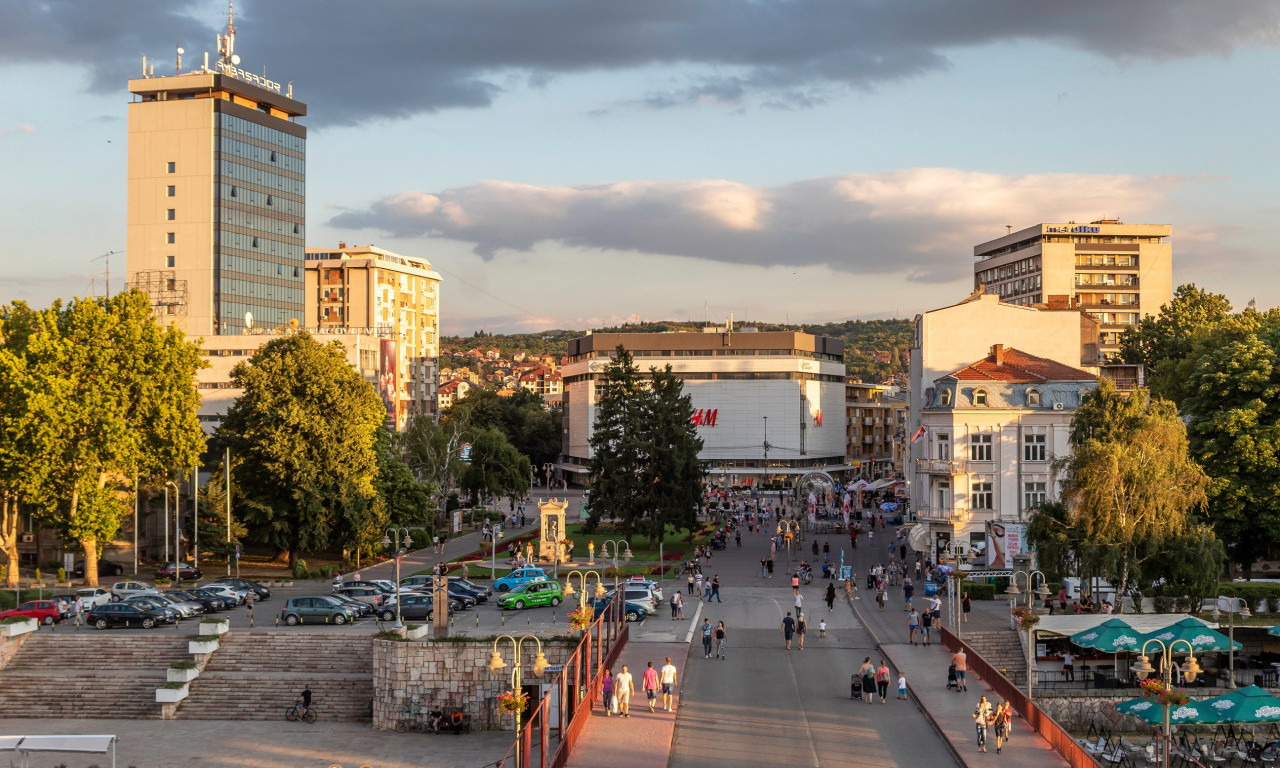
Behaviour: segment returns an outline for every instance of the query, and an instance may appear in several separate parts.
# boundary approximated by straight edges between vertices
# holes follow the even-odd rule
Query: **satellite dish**
[[[176,50],[177,54],[181,55],[185,53],[184,49],[180,47],[179,46]]]
[[[231,59],[231,63],[237,67],[241,62],[240,56],[232,54]]]
[[[246,312],[244,319],[246,328],[252,328],[253,324],[253,316],[251,312]]]

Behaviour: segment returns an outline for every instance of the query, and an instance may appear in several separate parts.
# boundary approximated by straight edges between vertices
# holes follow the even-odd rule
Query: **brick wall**
[[[488,667],[494,643],[490,640],[404,641],[374,640],[373,665],[374,704],[373,721],[374,728],[393,729],[400,706],[410,696],[418,696],[420,708],[459,708],[472,717],[473,728],[490,730],[509,730],[514,728],[514,717],[498,717],[494,703],[495,695],[510,687],[513,664],[513,649],[510,640],[503,640],[497,648],[508,666],[496,677],[490,675]],[[577,645],[577,640],[544,640],[543,649],[550,665],[562,665]],[[530,671],[537,645],[528,641],[524,645],[524,683],[531,684],[536,680]],[[547,675],[544,682],[550,682],[553,676]]]

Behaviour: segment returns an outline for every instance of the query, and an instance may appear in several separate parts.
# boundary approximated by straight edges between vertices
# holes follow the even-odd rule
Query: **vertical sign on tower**
[[[399,390],[397,342],[392,339],[380,339],[380,361],[378,385],[379,393],[382,397],[387,410],[386,425],[392,429],[396,429],[398,425],[398,394]]]

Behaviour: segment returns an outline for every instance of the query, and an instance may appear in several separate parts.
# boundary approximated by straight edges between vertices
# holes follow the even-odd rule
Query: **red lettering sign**
[[[823,418],[822,412],[819,408],[814,417],[815,426],[821,427]]]
[[[697,409],[690,418],[691,423],[696,427],[706,426],[709,427],[715,427],[718,413],[718,409]]]

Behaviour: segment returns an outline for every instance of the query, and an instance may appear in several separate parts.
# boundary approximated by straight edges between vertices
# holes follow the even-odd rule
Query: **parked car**
[[[210,593],[222,596],[228,599],[233,600],[236,605],[241,605],[245,603],[246,596],[249,590],[241,590],[226,584],[216,583],[203,585],[200,589]]]
[[[178,568],[179,580],[197,580],[201,579],[203,575],[200,569],[192,564],[188,563],[179,563]],[[157,569],[154,576],[155,579],[165,578],[170,579],[174,579],[174,572],[175,564],[171,562],[164,564]]]
[[[463,610],[476,606],[478,603],[476,596],[459,584],[450,583],[448,586],[448,591],[451,598],[455,598],[463,603]]]
[[[373,584],[383,591],[389,594],[396,592],[396,585],[394,581],[388,580],[368,580]]]
[[[204,612],[203,606],[171,595],[168,593],[161,593],[150,597],[157,602],[171,607],[178,611],[183,618],[190,618],[195,616]]]
[[[111,602],[113,598],[112,593],[108,590],[98,587],[83,588],[76,591],[76,596],[82,600],[82,605],[85,611],[89,610],[100,605],[104,605]]]
[[[392,582],[361,580],[357,581],[346,582],[342,585],[341,589],[357,588],[370,589],[382,594],[394,594],[395,590],[395,586]]]
[[[429,574],[420,574],[404,577],[400,581],[400,585],[402,589],[409,588],[419,588],[423,587],[430,588],[432,582],[433,576]]]
[[[430,590],[420,590],[406,591],[402,590],[401,594],[401,598],[406,599],[410,597],[426,597],[434,601],[434,596]],[[456,612],[464,610],[465,606],[463,600],[450,594],[449,601],[449,612]],[[393,611],[396,601],[393,595],[383,606],[382,609],[391,608]]]
[[[203,609],[205,613],[215,613],[224,609],[225,606],[222,598],[218,598],[210,594],[204,595],[199,595],[193,590],[186,590],[182,591],[172,591],[168,593],[170,596],[200,605]]]
[[[59,604],[52,599],[29,601],[21,604],[16,608],[0,612],[0,620],[12,617],[33,618],[45,625],[50,625],[63,620],[64,616]]]
[[[288,598],[282,607],[280,617],[287,625],[294,626],[299,624],[326,623],[340,625],[356,620],[355,611],[331,596],[307,596]]]
[[[127,580],[114,583],[111,589],[113,600],[120,601],[135,595],[159,595],[161,591],[152,585],[141,582]]]
[[[218,606],[217,610],[226,610],[234,608],[238,603],[237,597],[222,594],[201,587],[196,589],[189,590],[189,593],[198,597],[215,601]]]
[[[97,565],[97,569],[99,577],[106,576],[119,576],[124,574],[124,567],[117,563],[105,559],[99,558]],[[85,575],[85,564],[83,560],[79,560],[74,563],[71,575],[76,578],[83,578]]]
[[[507,575],[495,581],[493,588],[499,592],[506,592],[521,584],[537,581],[547,581],[547,574],[540,568],[529,566],[523,566],[512,571]]]
[[[486,602],[492,595],[492,589],[487,586],[478,584],[459,576],[449,576],[448,579],[451,583],[455,583],[459,584],[467,589],[477,597],[478,602],[482,603]]]
[[[264,600],[270,598],[271,594],[271,590],[255,582],[239,578],[231,577],[227,577],[214,580],[213,584],[224,584],[240,590],[251,590],[255,593],[258,600]]]
[[[100,629],[105,629],[109,627],[135,627],[152,628],[158,624],[171,623],[163,614],[129,602],[98,606],[86,615],[89,624]]]
[[[658,584],[641,576],[633,576],[622,584],[629,588],[640,587],[648,587],[652,593],[657,605],[661,604],[664,598],[662,590]]]
[[[335,593],[329,596],[338,600],[352,609],[355,613],[357,619],[366,616],[370,616],[374,614],[376,610],[373,606],[367,603],[340,593]]]
[[[648,587],[641,585],[632,586],[629,582],[624,582],[620,585],[623,590],[624,601],[633,602],[643,605],[650,612],[656,611],[661,603],[653,591]],[[609,589],[606,595],[606,599],[611,599],[614,589]]]
[[[632,602],[624,602],[624,617],[626,621],[631,622],[641,621],[647,617],[652,611],[648,610],[643,604]],[[604,598],[593,599],[590,604],[592,605],[594,614],[593,619],[598,619],[604,612],[612,601],[612,596]]]
[[[563,599],[561,587],[558,582],[550,580],[525,583],[513,588],[498,599],[497,606],[502,609],[521,609],[548,605],[557,607]]]
[[[400,608],[400,614],[403,619],[431,620],[433,616],[433,601],[432,596],[418,593],[403,593]],[[391,602],[380,608],[379,618],[384,621],[393,621],[396,616],[395,602]]]
[[[371,586],[350,586],[337,590],[335,594],[342,595],[367,604],[376,608],[382,604],[387,598],[387,594],[376,588]]]
[[[173,606],[155,599],[154,595],[138,595],[126,599],[122,604],[138,606],[144,610],[157,613],[165,620],[161,623],[176,623],[182,618],[182,614]]]

